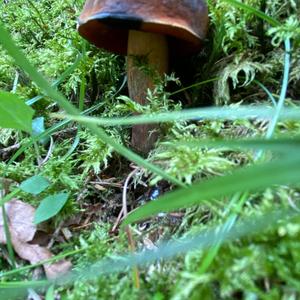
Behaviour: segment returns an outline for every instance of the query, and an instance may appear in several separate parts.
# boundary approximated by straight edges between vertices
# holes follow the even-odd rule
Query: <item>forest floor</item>
[[[84,4],[83,0],[28,1],[14,0],[0,3],[0,114],[0,152],[1,206],[5,207],[0,218],[0,299],[157,299],[300,299],[300,219],[298,215],[300,205],[299,174],[299,149],[300,120],[284,117],[283,108],[298,110],[300,105],[300,4],[293,0],[245,0],[241,6],[233,0],[208,0],[209,30],[199,54],[172,62],[170,73],[160,80],[147,96],[149,104],[143,108],[128,97],[125,57],[100,50],[86,42],[77,32],[76,23]],[[135,114],[142,114],[142,121],[155,120],[159,137],[152,150],[142,157],[130,152],[131,123]],[[30,69],[9,45],[9,39],[4,37],[3,25],[34,68]],[[19,111],[15,106],[12,116],[4,115],[9,109],[1,101],[12,96],[11,103],[15,100],[27,104]],[[26,131],[25,121],[28,116],[30,130]],[[110,121],[110,126],[98,127],[93,122],[103,125]],[[4,126],[21,123],[22,127]],[[81,115],[73,114],[75,106]],[[251,108],[256,109],[251,118]],[[124,226],[124,220],[132,225]]]

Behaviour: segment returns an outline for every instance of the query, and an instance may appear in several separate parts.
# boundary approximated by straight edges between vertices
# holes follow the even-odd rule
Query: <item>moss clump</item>
[[[92,111],[91,115],[111,118],[139,113],[152,113],[178,111],[187,107],[203,105],[230,105],[237,108],[241,105],[263,103],[274,106],[266,91],[277,101],[281,90],[284,51],[283,40],[292,39],[292,56],[286,103],[289,107],[299,107],[300,57],[299,4],[293,0],[247,0],[243,2],[279,21],[281,25],[272,26],[251,12],[237,8],[225,0],[208,0],[210,23],[209,33],[202,52],[190,59],[192,67],[185,70],[193,87],[173,94],[187,78],[178,78],[178,71],[157,82],[155,90],[147,93],[149,105],[142,107],[129,99],[125,87],[125,58],[99,50],[83,41],[76,32],[76,21],[84,1],[58,0],[24,1],[16,0],[0,2],[0,17],[30,61],[75,105]],[[52,182],[50,188],[36,198],[24,193],[18,194],[22,200],[37,205],[43,197],[65,190],[71,195],[68,203],[49,225],[53,232],[57,224],[65,224],[73,234],[71,240],[53,245],[55,253],[78,249],[71,255],[75,271],[81,270],[96,262],[128,252],[128,240],[123,231],[110,232],[121,209],[122,195],[121,187],[131,170],[126,162],[111,147],[82,127],[72,123],[60,123],[50,114],[61,112],[56,104],[50,101],[1,48],[0,50],[0,89],[17,93],[25,101],[41,95],[40,99],[33,104],[37,117],[44,117],[46,129],[52,131],[45,143],[31,143],[31,138],[13,130],[0,130],[0,169],[0,173],[18,183],[40,172]],[[88,280],[83,273],[69,286],[56,287],[56,291],[65,299],[218,299],[296,299],[300,297],[299,237],[300,231],[299,217],[282,223],[277,228],[244,237],[236,241],[194,252],[166,261],[160,261],[140,268],[141,289],[134,289],[131,268]],[[188,184],[215,176],[221,176],[239,167],[252,164],[257,156],[255,151],[230,151],[226,148],[186,147],[180,143],[196,137],[209,140],[264,136],[269,123],[258,119],[232,121],[204,120],[200,118],[187,122],[168,122],[160,125],[160,138],[148,158],[170,174]],[[230,197],[205,202],[200,206],[182,210],[175,215],[158,215],[134,227],[133,234],[139,251],[145,249],[147,245],[170,239],[176,240],[223,223],[230,217],[239,218],[260,215],[273,208],[291,207],[298,211],[299,187],[277,186],[261,192],[244,194],[243,206]],[[128,190],[128,208],[132,209],[151,199],[151,185],[165,193],[175,188],[160,177],[141,170]],[[299,136],[299,121],[279,121],[274,135]],[[129,145],[130,128],[116,127],[104,129],[118,143]],[[14,276],[4,277],[0,280],[28,280],[32,275],[31,271]],[[1,269],[9,269],[6,250],[0,260]],[[9,161],[20,147],[22,154]],[[40,165],[40,159],[46,157],[46,161]],[[277,158],[268,153],[268,159]]]

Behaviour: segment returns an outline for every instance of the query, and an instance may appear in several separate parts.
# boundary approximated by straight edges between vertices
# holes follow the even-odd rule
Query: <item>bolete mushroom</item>
[[[153,79],[138,67],[135,58],[138,56],[146,58],[150,69],[155,70],[157,74],[162,75],[168,71],[169,56],[178,57],[191,54],[197,52],[206,33],[208,21],[207,8],[203,0],[125,0],[121,1],[115,0],[87,0],[80,16],[78,30],[81,36],[98,47],[119,54],[128,55],[127,67],[129,96],[135,101],[142,105],[146,104],[146,94],[148,88],[153,89]],[[133,148],[145,154],[152,148],[157,136],[153,131],[156,127],[149,124],[133,126],[131,143]]]

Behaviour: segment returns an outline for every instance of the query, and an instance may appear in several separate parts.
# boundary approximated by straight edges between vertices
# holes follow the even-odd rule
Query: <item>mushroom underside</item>
[[[167,23],[157,22],[150,20],[145,21],[135,17],[131,17],[113,16],[105,14],[99,14],[89,18],[88,20],[80,21],[78,29],[81,36],[96,46],[118,54],[127,55],[127,49],[129,30],[136,30],[145,32],[161,34],[167,37],[167,39],[170,51],[170,55],[173,56],[176,52],[176,56],[183,56],[195,53],[200,50],[202,38],[183,24]]]

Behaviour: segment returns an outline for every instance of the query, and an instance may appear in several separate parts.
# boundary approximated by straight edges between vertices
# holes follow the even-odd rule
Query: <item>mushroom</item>
[[[81,36],[98,47],[118,54],[127,55],[128,90],[130,98],[142,105],[146,104],[146,97],[147,89],[153,89],[153,79],[138,67],[136,57],[146,58],[149,68],[161,76],[168,71],[169,55],[174,59],[197,52],[200,48],[206,33],[208,21],[207,8],[203,0],[87,0],[79,19],[78,30]],[[131,143],[134,149],[144,154],[149,152],[157,138],[156,126],[152,124],[133,125]]]

